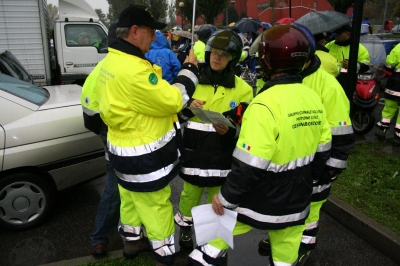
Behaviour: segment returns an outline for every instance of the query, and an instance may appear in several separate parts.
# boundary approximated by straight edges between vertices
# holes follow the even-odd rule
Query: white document
[[[234,127],[230,121],[220,113],[202,109],[200,108],[192,107],[188,107],[188,109],[190,109],[194,115],[198,117],[203,123],[212,123],[216,124],[218,123],[234,128]]]
[[[212,204],[206,204],[192,208],[192,215],[194,223],[194,227],[197,245],[201,245],[205,244],[214,239],[219,237],[223,239],[232,249],[234,245],[233,240],[233,230],[236,224],[237,219],[236,218],[238,213],[224,208],[224,215],[220,216],[215,213],[212,208]]]

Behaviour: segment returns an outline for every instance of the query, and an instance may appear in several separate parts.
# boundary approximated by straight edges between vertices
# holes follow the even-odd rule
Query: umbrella
[[[277,21],[276,22],[276,23],[281,24],[289,24],[295,22],[295,19],[286,17],[287,18],[282,18]]]
[[[214,33],[217,29],[216,26],[215,26],[211,24],[203,24],[199,26],[196,30],[196,32],[198,32],[205,29],[211,29]]]
[[[314,11],[316,12],[311,12],[299,18],[295,22],[303,25],[307,27],[311,32],[314,35],[325,32],[331,32],[347,24],[351,23],[350,19],[344,14],[334,11]]]
[[[170,33],[173,35],[175,35],[189,39],[193,38],[192,37],[192,36],[191,32],[187,31],[180,30],[176,30]],[[197,41],[197,36],[194,36],[195,41]]]
[[[264,29],[268,29],[272,27],[273,26],[269,23],[265,22],[261,22],[262,28]]]
[[[229,26],[234,26],[235,24],[235,22],[232,22],[227,25]]]
[[[236,26],[239,30],[239,31],[244,33],[249,32],[257,32],[258,30],[258,29],[262,28],[262,26],[260,22],[254,19],[250,18],[243,18],[236,22],[234,26]]]

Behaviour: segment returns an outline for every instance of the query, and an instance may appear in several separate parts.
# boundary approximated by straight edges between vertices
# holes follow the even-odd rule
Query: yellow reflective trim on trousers
[[[302,238],[301,242],[305,244],[312,244],[316,243],[316,237],[314,236],[309,236],[303,235]]]
[[[332,135],[343,135],[352,134],[353,132],[353,127],[350,125],[346,126],[341,126],[335,127],[331,127],[331,131]]]
[[[229,170],[209,169],[191,168],[190,168],[182,167],[181,170],[181,172],[187,175],[205,177],[225,177],[231,172],[230,168]]]
[[[136,175],[130,174],[125,174],[121,173],[114,169],[115,172],[118,177],[123,180],[127,182],[136,183],[142,183],[154,181],[162,178],[168,175],[174,168],[179,162],[178,158],[174,163],[160,169],[151,173],[145,174]]]
[[[306,229],[307,231],[310,230],[317,228],[319,223],[318,221],[313,221],[315,222],[307,223],[306,224]]]
[[[155,252],[161,256],[173,255],[171,254],[175,253],[174,242],[174,232],[173,234],[166,238],[162,240],[149,240]],[[167,249],[164,248],[167,247]]]
[[[90,116],[94,116],[95,114],[99,114],[99,110],[94,110],[87,108],[83,106],[82,105],[82,109],[84,113]]]
[[[223,250],[221,250],[209,244],[206,244],[200,247],[201,251],[211,257],[216,259],[217,258],[223,257],[226,256],[228,250],[227,249]]]
[[[138,146],[130,147],[121,147],[111,144],[109,140],[107,141],[107,145],[108,149],[112,154],[123,157],[131,157],[144,155],[160,149],[170,142],[174,137],[175,137],[176,133],[175,129],[171,129],[173,130],[168,131],[164,136],[153,142],[146,144]]]
[[[317,186],[314,186],[313,189],[312,194],[315,194],[320,193],[327,189],[331,186],[331,183],[327,184],[325,184]]]
[[[142,226],[134,226],[126,225],[121,222],[118,228],[123,230],[123,232],[124,232],[137,235],[136,237],[126,237],[121,235],[121,236],[123,239],[123,241],[136,241],[142,238]]]
[[[292,214],[277,216],[261,214],[256,212],[252,210],[251,209],[238,207],[233,210],[252,219],[260,222],[278,224],[284,223],[295,222],[303,219],[306,218],[309,212],[310,206],[307,206],[307,208],[301,212]]]
[[[237,147],[236,147],[233,153],[233,157],[234,157],[243,162],[247,164],[256,168],[262,169],[276,173],[295,169],[301,167],[305,166],[311,163],[314,158],[315,154],[312,154],[303,158],[298,158],[294,161],[291,161],[286,164],[279,165],[273,163],[266,159],[261,158],[251,154]],[[321,148],[322,149],[329,147],[330,150],[330,144],[324,144]]]
[[[394,91],[387,88],[385,89],[385,93],[387,93],[387,94],[395,96],[400,97],[400,92]]]
[[[212,124],[206,124],[190,121],[189,121],[185,123],[185,128],[192,129],[200,131],[209,132],[216,132],[216,131]]]
[[[344,169],[347,167],[347,160],[342,160],[334,158],[330,157],[332,158],[329,158],[326,164],[327,165],[335,168]]]
[[[178,211],[174,217],[175,222],[180,226],[192,226],[193,222],[193,218],[188,216],[184,216],[181,212]]]

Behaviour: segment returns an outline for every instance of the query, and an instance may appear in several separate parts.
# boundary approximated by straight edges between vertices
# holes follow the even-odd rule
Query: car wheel
[[[39,225],[44,222],[50,211],[54,196],[54,192],[50,184],[47,183],[44,179],[37,175],[29,173],[16,173],[0,178],[0,226],[6,229],[17,231],[20,230],[25,230]]]

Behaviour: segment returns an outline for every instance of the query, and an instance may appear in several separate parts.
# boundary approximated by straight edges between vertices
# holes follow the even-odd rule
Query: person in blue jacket
[[[181,67],[181,64],[174,52],[170,49],[169,44],[167,40],[160,31],[156,31],[157,40],[151,43],[150,51],[145,54],[145,57],[153,63],[161,67],[162,69],[162,78],[170,83],[170,84],[177,75]]]

